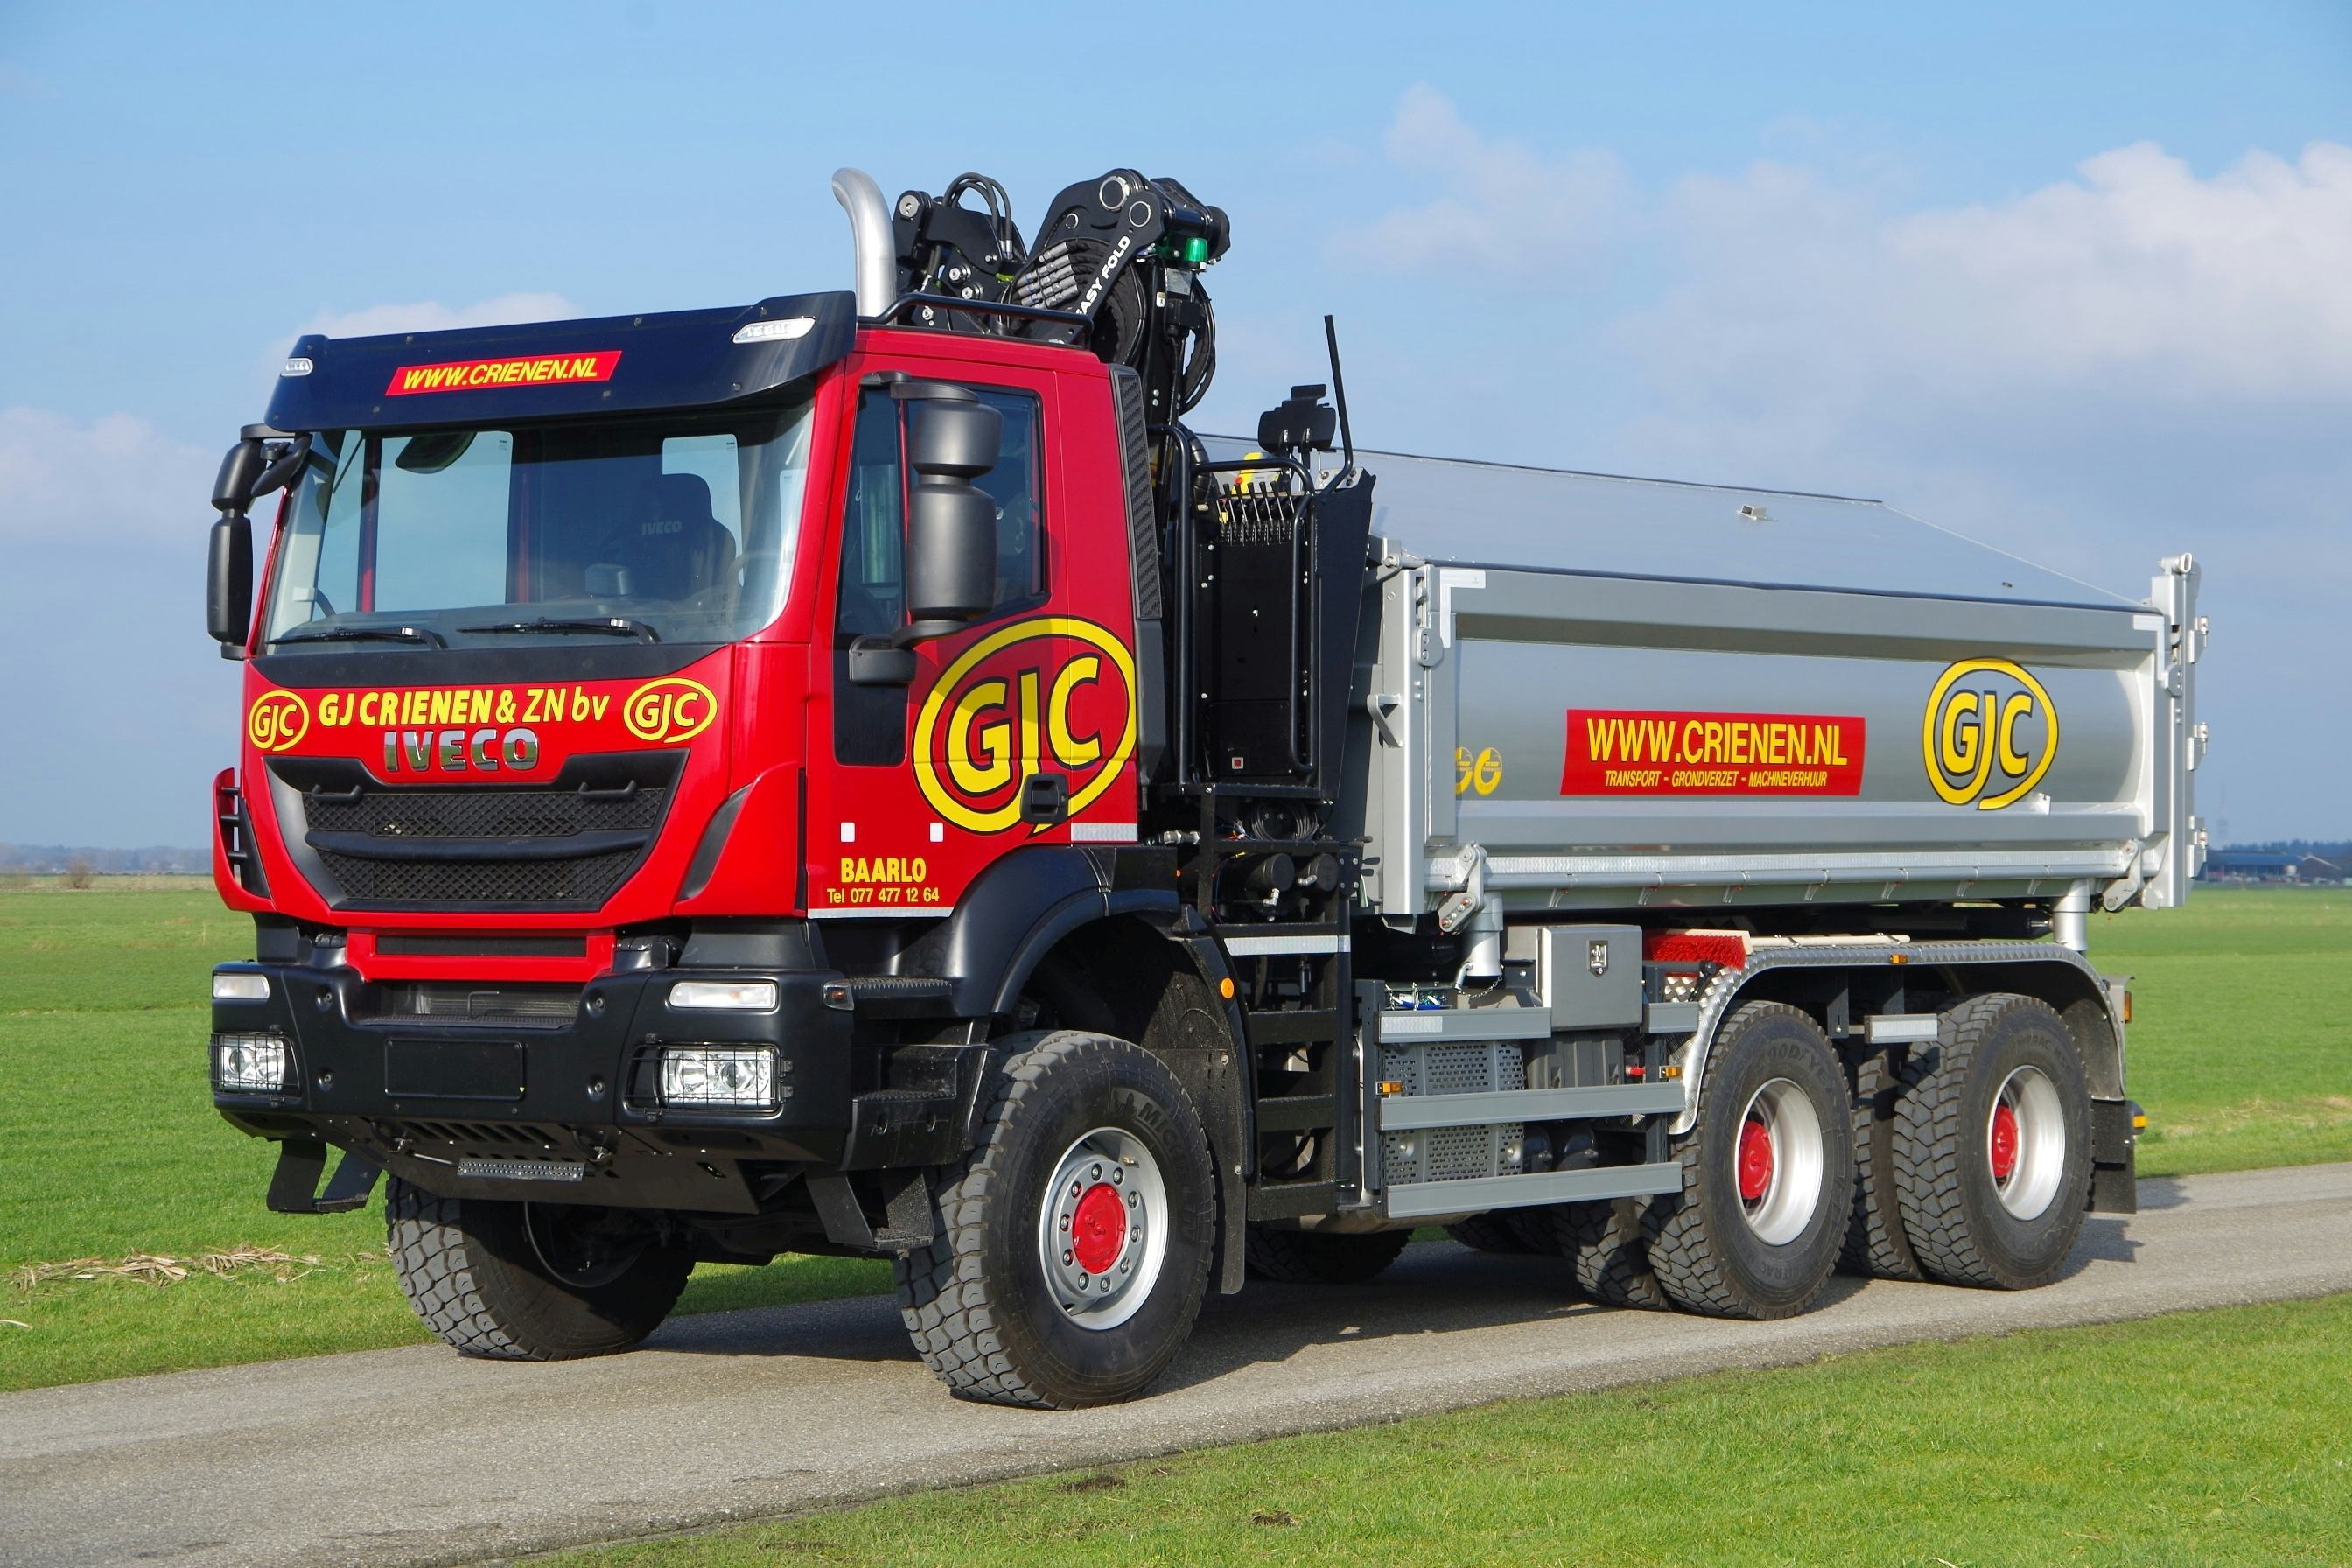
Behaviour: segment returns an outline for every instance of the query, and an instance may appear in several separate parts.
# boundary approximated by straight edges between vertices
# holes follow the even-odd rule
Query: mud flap
[[[269,1211],[292,1214],[321,1214],[345,1212],[362,1207],[369,1201],[382,1167],[356,1152],[345,1152],[323,1194],[317,1189],[324,1170],[328,1146],[319,1139],[291,1138],[279,1142],[279,1156],[265,1201]]]
[[[2094,1163],[2088,1211],[2105,1214],[2137,1214],[2136,1192],[2136,1145],[2137,1131],[2146,1114],[2135,1100],[2092,1100]]]

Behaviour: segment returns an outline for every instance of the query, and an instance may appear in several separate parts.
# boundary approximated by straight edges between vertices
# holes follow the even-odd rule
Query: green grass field
[[[1733,1373],[1598,1394],[1504,1404],[1384,1426],[1191,1453],[1100,1471],[905,1498],[711,1534],[562,1554],[560,1568],[774,1568],[786,1564],[1004,1565],[1346,1562],[1444,1565],[1817,1564],[1994,1565],[2346,1563],[2352,1552],[2352,1296],[1878,1351],[1768,1373]]]
[[[0,1390],[424,1340],[384,1264],[380,1206],[335,1217],[272,1215],[261,1203],[272,1151],[227,1129],[210,1109],[205,1062],[210,965],[250,952],[250,923],[222,910],[204,884],[107,880],[81,892],[45,880],[0,887]],[[2188,910],[2095,922],[2094,954],[2106,969],[2137,973],[2131,1088],[2155,1118],[2141,1168],[2153,1174],[2352,1158],[2352,1016],[2336,986],[2352,953],[2352,890],[2201,894]],[[887,1284],[880,1264],[798,1258],[758,1269],[706,1266],[696,1273],[681,1310],[704,1310],[877,1290]],[[275,1250],[295,1260],[162,1285],[121,1277],[24,1282],[27,1268],[147,1252],[184,1261],[244,1247]]]

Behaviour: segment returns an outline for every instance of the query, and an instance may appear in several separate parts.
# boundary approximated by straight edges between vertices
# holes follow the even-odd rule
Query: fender
[[[1199,921],[1186,911],[1172,885],[1172,856],[1159,850],[1038,846],[1012,852],[982,874],[959,900],[956,910],[923,945],[932,971],[950,981],[950,1004],[958,1016],[975,1018],[1010,1013],[1036,967],[1060,941],[1087,924],[1113,917],[1136,916],[1163,930],[1203,985],[1206,1002],[1225,1035],[1230,1063],[1190,1085],[1206,1126],[1216,1169],[1222,1220],[1220,1293],[1232,1294],[1243,1287],[1247,1182],[1254,1173],[1254,1078],[1243,1067],[1245,1034],[1239,1005],[1219,984],[1231,978],[1224,954]]]
[[[1151,876],[1151,869],[1173,858],[1160,850],[1047,845],[1014,850],[992,865],[968,887],[941,927],[919,944],[921,963],[908,972],[934,973],[950,980],[951,1008],[959,1017],[980,1018],[1011,1012],[1035,967],[1058,941],[1084,924],[1115,915],[1134,914],[1164,925],[1175,919],[1181,906],[1171,875]]]
[[[1900,945],[1861,944],[1752,949],[1747,966],[1717,974],[1699,1001],[1698,1026],[1673,1052],[1685,1085],[1685,1105],[1667,1131],[1679,1138],[1694,1127],[1703,1083],[1719,1026],[1760,979],[1798,971],[1885,970],[1893,959],[1916,971],[1965,967],[1984,991],[2006,990],[2039,998],[2059,1011],[2081,1054],[2093,1105],[2095,1164],[2130,1170],[2129,1115],[2100,1114],[2100,1102],[2123,1105],[2125,1024],[2112,987],[2079,952],[2048,943],[2011,942],[1929,942]]]

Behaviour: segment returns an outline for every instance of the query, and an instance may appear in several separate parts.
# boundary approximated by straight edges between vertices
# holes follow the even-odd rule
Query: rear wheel
[[[1946,1010],[1934,1056],[1915,1089],[1899,1101],[1895,1123],[1896,1190],[1906,1236],[1927,1272],[1948,1283],[2011,1289],[2033,1288],[2057,1278],[2071,1253],[2087,1205],[2091,1167],[2088,1090],[2076,1050],[2061,1017],[2047,1004],[2020,995],[1995,994],[1969,999]]]
[[[1711,1316],[1762,1320],[1793,1315],[1815,1300],[1834,1269],[1846,1228],[1854,1170],[1846,1080],[1825,1037],[1809,1016],[1782,1003],[1753,1002],[1738,1008],[1718,1036],[1704,1082],[1696,1124],[1681,1147],[1684,1185],[1680,1198],[1654,1230],[1648,1261],[1664,1292],[1679,1307]]]
[[[1522,1255],[1545,1250],[1531,1238],[1517,1217],[1517,1210],[1475,1215],[1443,1227],[1452,1238],[1474,1249],[1496,1254]]]
[[[1342,1233],[1277,1230],[1253,1224],[1247,1233],[1246,1261],[1250,1273],[1260,1279],[1286,1283],[1356,1284],[1371,1280],[1392,1264],[1411,1241],[1410,1230],[1363,1233]]]
[[[438,1197],[395,1176],[386,1197],[388,1244],[401,1286],[420,1319],[439,1337],[467,1354],[499,1359],[550,1361],[607,1353],[630,1348],[660,1324],[677,1300],[693,1264],[686,1255],[652,1246],[653,1234],[635,1214],[601,1208]]]
[[[1630,1197],[1553,1205],[1543,1211],[1553,1219],[1555,1249],[1570,1261],[1580,1292],[1597,1304],[1614,1307],[1664,1309],[1671,1303],[1650,1265],[1643,1211],[1649,1200]]]
[[[1203,1297],[1215,1229],[1215,1194],[1205,1132],[1189,1097],[1163,1063],[1136,1045],[1107,1036],[1063,1031],[1017,1037],[996,1087],[978,1147],[934,1178],[936,1240],[893,1262],[904,1321],[923,1360],[960,1397],[1055,1409],[1131,1398],[1159,1376],[1183,1344]]]
[[[1839,1261],[1840,1269],[1854,1274],[1911,1282],[1927,1278],[1910,1244],[1900,1215],[1895,1181],[1895,1119],[1896,1107],[1912,1084],[1909,1047],[1895,1045],[1871,1047],[1850,1058],[1853,1076],[1852,1101],[1855,1176],[1851,1212]]]

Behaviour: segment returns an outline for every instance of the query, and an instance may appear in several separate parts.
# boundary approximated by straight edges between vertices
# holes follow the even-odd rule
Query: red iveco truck
[[[1426,1224],[1481,1247],[1560,1254],[1593,1300],[1760,1319],[1804,1310],[1835,1269],[2019,1289],[2063,1270],[2087,1208],[2130,1209],[2136,1110],[2124,1091],[2125,990],[2084,956],[2092,910],[2179,902],[2198,863],[2195,567],[2169,557],[2143,600],[2114,597],[1859,500],[1357,453],[1341,384],[1294,387],[1245,445],[1186,428],[1215,363],[1204,271],[1226,251],[1227,217],[1173,182],[1120,169],[1061,192],[1027,239],[1001,186],[977,174],[887,203],[863,174],[835,176],[855,237],[855,288],[714,310],[341,340],[304,337],[215,485],[208,629],[244,670],[242,747],[214,787],[217,886],[256,925],[255,956],[215,972],[212,1089],[226,1118],[279,1146],[272,1208],[352,1209],[387,1174],[391,1250],[419,1315],[463,1352],[534,1360],[623,1350],[660,1323],[694,1264],[814,1252],[887,1256],[919,1353],[960,1395],[1052,1407],[1132,1396],[1178,1353],[1205,1293],[1248,1279],[1367,1282]]]

